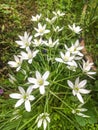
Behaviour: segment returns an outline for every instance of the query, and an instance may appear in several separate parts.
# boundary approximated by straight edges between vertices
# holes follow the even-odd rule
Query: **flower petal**
[[[29,77],[28,80],[30,83],[36,84],[36,82],[37,82],[35,78],[33,78]]]
[[[85,80],[81,81],[78,85],[79,88],[82,88],[86,85],[87,81],[88,80]]]
[[[46,71],[42,77],[45,81],[48,77],[50,73],[48,72],[50,71]]]
[[[29,98],[30,101],[32,101],[36,98],[32,95],[30,95]]]
[[[80,93],[77,93],[77,97],[81,103],[84,103],[84,101]]]
[[[36,77],[37,79],[41,79],[41,75],[38,70],[37,72],[36,70]]]
[[[25,102],[25,107],[26,111],[30,112],[31,111],[31,107],[30,102],[31,101],[27,100]]]
[[[24,99],[20,99],[20,101],[19,99],[15,105],[15,107],[19,107],[24,101]]]
[[[21,98],[21,94],[15,93],[13,93],[9,95],[10,97],[16,99],[20,99]]]
[[[67,84],[68,82],[69,87],[73,89],[73,85],[74,86],[72,82],[69,80],[67,80]]]
[[[40,94],[44,94],[45,92],[45,88],[46,87],[42,86],[38,89],[40,90]]]
[[[79,92],[83,94],[87,94],[90,93],[90,90],[84,89],[79,89]]]
[[[77,86],[79,83],[79,78],[80,77],[76,78],[75,82],[75,86]]]
[[[31,94],[32,90],[33,90],[32,86],[29,86],[26,92],[28,95]]]
[[[47,122],[45,118],[43,121],[44,130],[46,130],[47,124]]]
[[[25,90],[21,87],[19,86],[18,88],[20,92],[20,93],[24,95],[25,94]]]
[[[59,62],[63,63],[64,61],[60,58],[55,58],[56,61]]]
[[[41,127],[43,119],[39,119],[37,126],[38,128]]]

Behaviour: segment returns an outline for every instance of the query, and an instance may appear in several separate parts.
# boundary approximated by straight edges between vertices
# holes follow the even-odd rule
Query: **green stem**
[[[70,106],[61,99],[50,90],[49,92],[59,100],[71,110],[73,110]]]

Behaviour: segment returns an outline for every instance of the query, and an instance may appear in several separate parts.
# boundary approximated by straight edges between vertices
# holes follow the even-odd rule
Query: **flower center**
[[[78,92],[79,90],[78,86],[75,86],[74,89],[74,91]]]
[[[39,85],[43,85],[44,81],[43,79],[39,79],[38,82]]]
[[[65,63],[67,60],[68,62],[68,57],[66,55],[64,58]]]
[[[28,99],[28,95],[26,94],[24,94],[23,97],[24,100],[27,100]]]
[[[39,33],[43,33],[44,31],[45,30],[41,29],[40,28]]]
[[[29,45],[29,44],[26,40],[25,45],[27,48]]]

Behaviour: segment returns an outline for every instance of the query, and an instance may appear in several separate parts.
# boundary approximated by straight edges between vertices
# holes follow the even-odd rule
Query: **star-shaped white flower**
[[[50,32],[50,30],[46,30],[46,23],[43,27],[40,22],[39,24],[38,22],[38,28],[33,28],[38,32],[34,35],[35,37],[42,36],[45,34]]]
[[[42,14],[37,15],[39,14],[35,15],[37,16],[32,16],[31,22],[32,21],[36,21],[37,23],[40,19],[42,15]]]
[[[44,130],[46,130],[48,122],[49,124],[50,122],[49,114],[45,112],[45,113],[40,114],[37,118],[36,120],[37,126],[38,128],[42,126],[40,125],[43,125]]]
[[[19,46],[20,44],[20,48],[28,48],[31,44],[32,40],[31,42],[32,38],[32,36],[29,36],[29,33],[25,32],[24,35],[25,36],[20,36],[19,34],[19,37],[21,41],[15,41]]]
[[[65,46],[65,48],[68,52],[69,50],[71,54],[81,56],[79,57],[83,57],[83,54],[80,52],[84,47],[80,45],[79,40],[76,40],[75,44],[72,44],[72,45],[69,49],[66,44]]]
[[[53,42],[51,37],[50,37],[48,42],[44,42],[45,45],[52,48],[53,46],[54,48],[54,46],[59,44],[59,39],[57,39],[57,40]]]
[[[46,20],[49,24],[53,24],[55,22],[56,18],[56,17],[51,18],[53,19],[46,18]]]
[[[76,66],[76,62],[74,60],[74,56],[71,56],[70,52],[68,51],[66,52],[65,53],[65,54],[61,52],[60,53],[61,58],[55,58],[56,61],[59,62],[72,66]]]
[[[53,29],[55,32],[59,32],[63,30],[64,27],[61,27],[61,28],[58,26],[54,27],[53,28]]]
[[[32,51],[29,49],[31,48],[27,48],[26,52],[27,50],[27,53],[22,51],[21,52],[21,58],[24,60],[28,60],[28,63],[31,64],[33,59],[37,54],[39,51],[40,50]]]
[[[37,47],[43,45],[43,41],[41,37],[40,39],[34,39],[33,43],[32,41],[34,47]]]
[[[75,83],[74,85],[69,79],[67,82],[69,86],[72,90],[73,95],[76,96],[77,96],[77,97],[81,103],[84,103],[84,101],[81,95],[82,94],[86,94],[90,93],[90,90],[85,89],[85,86],[87,82],[87,80],[84,80],[79,83],[79,78],[80,77],[76,78]]]
[[[9,95],[10,97],[14,99],[18,99],[17,103],[15,105],[16,108],[23,104],[24,102],[26,111],[30,112],[31,110],[30,100],[31,101],[32,101],[36,98],[32,95],[31,96],[32,88],[33,87],[28,87],[27,91],[25,93],[25,91],[22,87],[18,87],[18,88],[20,92],[21,93],[13,93]]]
[[[16,71],[19,71],[21,67],[22,63],[22,59],[15,55],[14,56],[15,61],[10,61],[7,63],[11,66],[9,67],[16,68]]]
[[[9,77],[9,81],[13,84],[17,81],[13,75],[9,74],[8,73]]]
[[[50,82],[46,81],[49,75],[49,71],[46,71],[42,76],[39,71],[36,71],[36,78],[29,77],[28,79],[29,83],[33,84],[35,85],[31,85],[33,89],[34,88],[39,88],[40,92],[40,94],[45,94],[45,86],[49,85],[49,83]]]
[[[90,117],[86,115],[81,112],[86,112],[88,110],[86,108],[82,108],[83,104],[80,104],[77,108],[72,110],[72,113],[82,117]]]
[[[76,26],[74,22],[72,26],[68,25],[68,26],[74,33],[79,34],[80,34],[80,33],[82,29],[81,30],[80,26]]]
[[[62,12],[59,11],[61,10],[56,11],[58,12],[53,11],[53,14],[57,17],[64,16],[66,14]]]
[[[97,73],[95,72],[90,71],[93,66],[94,63],[92,63],[88,60],[87,62],[83,60],[82,59],[83,62],[82,67],[79,63],[81,70],[82,68],[83,73],[84,73],[91,78],[95,79],[90,75],[93,75]]]

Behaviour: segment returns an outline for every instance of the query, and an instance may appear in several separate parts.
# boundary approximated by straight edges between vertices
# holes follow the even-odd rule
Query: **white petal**
[[[39,119],[37,126],[38,128],[41,127],[42,123],[43,120],[41,119]]]
[[[79,89],[79,92],[83,94],[87,94],[90,93],[90,90],[83,89]]]
[[[23,41],[15,41],[17,44],[22,46],[23,45]]]
[[[75,82],[75,86],[77,86],[79,83],[79,78],[80,77],[76,78]]]
[[[30,65],[32,63],[32,59],[29,59],[28,62]]]
[[[81,103],[84,103],[83,99],[80,93],[77,93],[77,97]]]
[[[32,90],[33,90],[32,86],[29,86],[26,92],[27,94],[31,94]]]
[[[30,101],[32,101],[36,98],[32,95],[30,95],[29,98]]]
[[[15,105],[15,107],[19,107],[24,101],[24,99],[20,99],[20,101],[19,99]]]
[[[60,58],[55,58],[56,61],[59,62],[63,63],[64,61]]]
[[[25,102],[25,108],[29,113],[31,111],[31,107],[30,102],[31,101],[27,100]]]
[[[33,36],[37,37],[40,36],[40,35],[41,34],[37,33]]]
[[[28,57],[27,53],[26,53],[22,51],[21,53],[22,57],[22,59],[28,59]]]
[[[9,95],[10,97],[16,99],[20,99],[21,98],[21,94],[15,93],[13,93]]]
[[[36,82],[37,82],[35,78],[30,78],[32,77],[28,78],[28,81],[31,83],[36,84]]]
[[[46,117],[46,119],[49,123],[50,122],[50,118],[48,117]]]
[[[49,83],[48,81],[44,81],[44,84],[45,86],[50,84]]]
[[[64,59],[65,55],[61,52],[60,51],[61,58]]]
[[[16,70],[17,71],[19,71],[21,67],[20,65]]]
[[[44,119],[43,122],[44,130],[46,130],[47,124],[46,119]]]
[[[79,88],[82,88],[86,85],[87,81],[88,80],[85,80],[81,81],[78,85]]]
[[[8,64],[12,67],[17,67],[18,66],[16,62],[14,61],[9,61]]]
[[[73,95],[75,96],[77,94],[76,91],[72,90]]]
[[[33,57],[37,56],[36,55],[39,51],[40,50],[37,50],[33,52]]]
[[[45,33],[49,33],[51,31],[49,30],[45,30],[44,34]]]
[[[45,88],[46,87],[42,86],[38,89],[40,90],[40,94],[42,94],[42,96],[45,92]]]
[[[21,94],[25,94],[25,90],[21,87],[19,86],[18,88]]]
[[[50,73],[48,72],[50,71],[46,71],[42,77],[45,81],[48,77]]]
[[[36,77],[37,79],[41,79],[41,75],[38,70],[37,72],[36,70]]]
[[[69,87],[73,89],[73,83],[69,80],[67,80],[67,82],[69,86]]]
[[[87,72],[87,74],[91,75],[96,74],[96,72]]]

